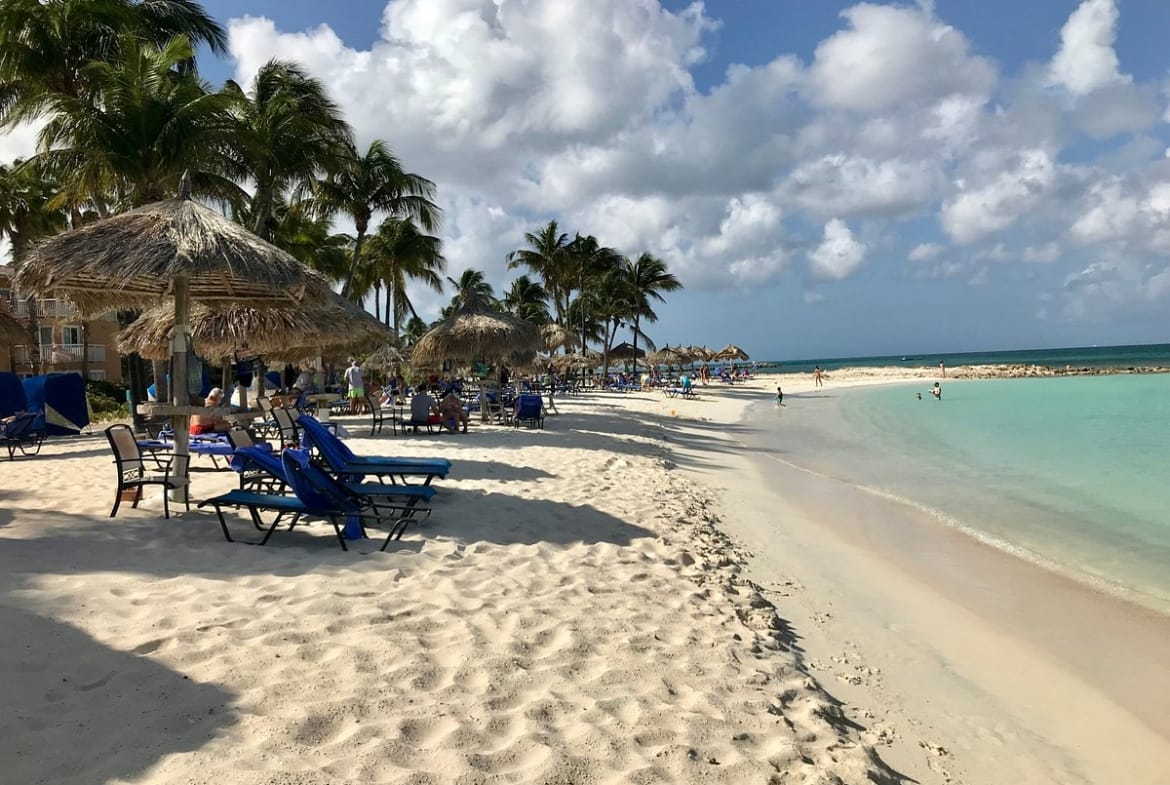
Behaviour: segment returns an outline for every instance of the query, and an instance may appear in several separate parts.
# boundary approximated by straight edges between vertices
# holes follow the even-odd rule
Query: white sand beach
[[[164,522],[157,498],[109,520],[114,468],[104,437],[51,440],[39,458],[0,463],[0,608],[9,645],[0,650],[0,754],[6,783],[896,783],[1165,783],[1170,761],[1167,731],[1141,719],[1074,668],[931,586],[928,579],[827,525],[851,503],[805,508],[801,497],[781,504],[739,450],[738,424],[746,405],[774,394],[774,378],[763,377],[747,386],[705,388],[695,402],[667,398],[660,393],[593,394],[562,400],[542,431],[478,425],[468,435],[352,437],[358,454],[446,455],[455,465],[435,500],[433,515],[382,554],[371,540],[343,553],[325,524],[279,533],[263,549],[225,542],[211,513],[191,511]],[[196,499],[234,487],[236,476],[198,458],[193,482]],[[1135,647],[1147,652],[1162,644],[1157,632]],[[800,392],[807,379],[784,378],[785,391]],[[234,531],[252,534],[241,516]]]

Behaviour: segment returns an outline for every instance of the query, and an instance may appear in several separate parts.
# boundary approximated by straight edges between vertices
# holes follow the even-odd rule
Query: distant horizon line
[[[1112,350],[1157,347],[1167,347],[1170,352],[1170,342],[1165,343],[1153,343],[1075,346],[1037,347],[1010,349],[992,349],[946,352],[937,352],[859,355],[844,355],[835,357],[819,356],[781,360],[777,359],[764,359],[759,362],[798,364],[809,362],[836,362],[848,360],[896,359],[900,361],[921,360],[928,358],[946,360],[947,357],[959,357],[969,355],[1004,354],[1039,352],[1060,352],[1082,350]]]

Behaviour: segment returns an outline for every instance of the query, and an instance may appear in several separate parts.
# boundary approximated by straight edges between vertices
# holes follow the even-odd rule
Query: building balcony
[[[82,362],[84,346],[80,344],[56,344],[42,346],[40,350],[42,364],[57,366],[80,365]],[[88,360],[93,363],[103,363],[106,358],[106,347],[102,344],[90,344],[88,348]],[[18,364],[30,364],[29,347],[25,345],[13,346],[14,354],[13,360]]]
[[[58,319],[77,318],[77,309],[69,300],[49,298],[49,299],[36,299],[36,314],[38,318]],[[16,299],[12,304],[12,312],[15,317],[26,320],[29,314],[29,302],[25,299]]]

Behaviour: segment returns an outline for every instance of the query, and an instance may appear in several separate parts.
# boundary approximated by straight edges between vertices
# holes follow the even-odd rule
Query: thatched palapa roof
[[[710,359],[718,361],[735,360],[741,360],[745,361],[750,359],[749,355],[742,349],[735,345],[729,344],[714,354]]]
[[[366,357],[363,363],[364,367],[388,370],[406,362],[407,358],[400,349],[390,343],[385,343]]]
[[[636,348],[626,341],[611,348],[609,355],[610,360],[621,360],[640,359],[645,358],[646,354],[644,348]]]
[[[178,197],[153,203],[50,238],[36,247],[24,261],[15,281],[18,289],[28,293],[66,295],[82,312],[91,314],[126,307],[149,307],[173,293],[175,279],[183,275],[189,280],[189,298],[196,302],[226,301],[239,304],[263,305],[275,301],[319,300],[328,290],[327,282],[289,254],[248,232],[245,228],[189,198],[189,186],[183,186]]]
[[[411,363],[422,367],[433,367],[447,360],[467,360],[507,358],[515,360],[535,353],[542,345],[541,333],[535,325],[517,317],[493,309],[486,299],[472,295],[458,310],[427,333],[415,344],[411,356]]]
[[[591,368],[599,366],[601,362],[601,355],[593,350],[587,350],[585,355],[578,353],[554,356],[550,361],[556,371],[561,372]]]
[[[290,305],[260,309],[236,305],[219,308],[203,305],[192,306],[189,322],[193,342],[199,354],[208,358],[223,358],[245,348],[252,353],[264,355],[278,354],[281,359],[293,361],[314,357],[332,350],[356,350],[394,339],[392,332],[368,312],[337,294],[330,293],[323,302],[299,306]],[[170,343],[174,330],[174,312],[167,304],[145,313],[118,335],[119,349],[124,352],[134,351],[149,359],[167,359],[170,355]]]
[[[650,364],[675,365],[680,365],[688,363],[692,361],[691,356],[683,349],[678,347],[673,348],[668,345],[662,349],[649,354],[646,359]]]
[[[551,323],[540,327],[540,331],[543,342],[543,348],[548,351],[554,350],[563,346],[575,346],[579,341],[578,335],[574,332],[559,324]]]

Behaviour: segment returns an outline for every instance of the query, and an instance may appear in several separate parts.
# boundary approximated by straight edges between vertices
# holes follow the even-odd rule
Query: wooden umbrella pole
[[[189,415],[180,412],[192,406],[188,389],[188,332],[189,310],[189,278],[183,274],[175,277],[173,286],[175,313],[175,325],[172,350],[172,380],[173,404],[179,408],[172,418],[176,456],[183,456],[185,460],[180,461],[184,471],[179,483],[171,495],[174,501],[186,501],[188,497],[189,469]]]

